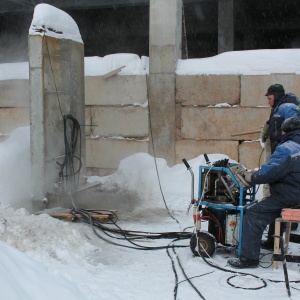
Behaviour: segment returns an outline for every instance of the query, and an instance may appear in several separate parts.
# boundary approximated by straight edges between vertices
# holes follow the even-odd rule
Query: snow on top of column
[[[78,27],[75,21],[65,12],[50,5],[46,4],[38,4],[35,8],[31,25],[29,31],[30,35],[45,35],[61,39],[66,39],[73,40],[80,43],[83,43]]]

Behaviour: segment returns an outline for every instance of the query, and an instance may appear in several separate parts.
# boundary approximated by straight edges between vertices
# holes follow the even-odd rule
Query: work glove
[[[267,140],[269,136],[269,125],[270,124],[266,123],[263,128],[260,134],[260,138],[262,142],[262,143],[266,143]]]
[[[252,170],[248,170],[246,171],[245,171],[243,175],[244,175],[245,180],[250,183],[252,180],[251,181],[252,174],[256,171]]]

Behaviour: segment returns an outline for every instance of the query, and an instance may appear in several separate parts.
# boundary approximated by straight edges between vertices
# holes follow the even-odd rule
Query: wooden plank
[[[100,209],[102,210],[96,209],[85,209],[85,211],[89,212],[93,212],[98,213],[111,215],[109,214],[116,214],[117,211],[115,210],[110,210]]]
[[[76,221],[74,220],[82,218],[81,214],[62,213],[55,213],[53,214],[49,214],[50,216],[54,218],[61,219],[65,220],[69,222]],[[91,214],[91,217],[99,221],[103,221],[101,222],[107,221],[110,217],[110,215],[108,214]]]

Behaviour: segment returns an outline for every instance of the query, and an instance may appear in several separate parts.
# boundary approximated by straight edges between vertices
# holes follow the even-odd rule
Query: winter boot
[[[239,269],[248,268],[254,268],[258,267],[259,263],[259,260],[257,259],[250,259],[242,256],[238,258],[229,259],[228,262],[228,263],[231,267]]]

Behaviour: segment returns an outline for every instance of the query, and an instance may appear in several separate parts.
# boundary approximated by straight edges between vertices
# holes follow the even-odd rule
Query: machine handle
[[[182,160],[188,170],[191,168],[189,164],[185,158],[182,159]]]
[[[185,158],[182,159],[182,160],[185,165],[187,169],[190,173],[192,178],[191,183],[191,204],[195,204],[194,193],[194,174],[192,170],[192,169],[189,164]]]
[[[204,153],[204,157],[206,161],[206,162],[209,166],[210,162],[209,159],[206,153]]]

